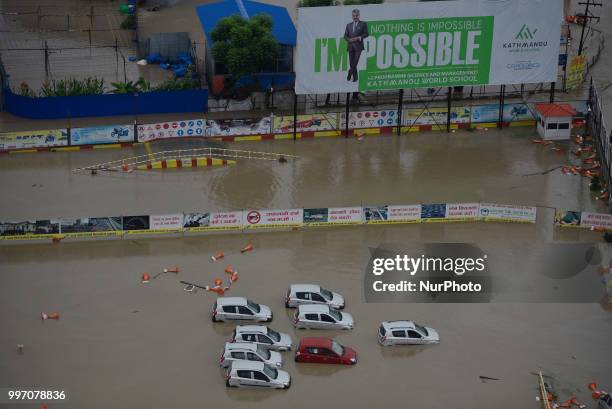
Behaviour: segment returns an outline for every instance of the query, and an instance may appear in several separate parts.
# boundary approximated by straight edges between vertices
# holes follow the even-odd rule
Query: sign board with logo
[[[446,208],[445,221],[474,221],[478,220],[479,216],[479,203],[459,203],[455,204],[446,204]]]
[[[382,224],[405,223],[418,223],[421,221],[422,207],[421,205],[385,205],[381,206],[371,206],[363,208],[365,224]]]
[[[337,7],[310,7],[298,8],[298,28],[296,74],[296,94],[309,94],[474,85],[492,85],[549,82],[556,80],[561,24],[563,18],[561,0],[458,0],[451,2],[409,2]],[[359,22],[353,21],[352,11],[357,7],[359,11]]]
[[[297,115],[297,132],[312,131],[316,131],[333,130],[337,128],[337,113],[330,113],[326,114],[319,114]],[[274,133],[286,133],[293,132],[294,126],[294,120],[293,116],[274,116]]]
[[[369,111],[349,112],[349,129],[370,128],[375,128],[395,126],[397,125],[398,119],[397,110],[381,110],[377,111]],[[346,125],[346,113],[340,113],[340,129],[345,129]]]
[[[403,111],[402,121],[404,125],[408,126],[419,125],[431,125],[446,126],[447,120],[447,108],[438,108],[433,107],[425,109],[407,109]],[[451,107],[451,123],[470,123],[470,107]]]
[[[577,55],[572,57],[569,64],[567,68],[566,89],[569,90],[574,89],[580,86],[584,80],[585,75],[586,71],[587,61],[585,55]]]
[[[190,120],[184,120],[138,125],[138,142],[145,142],[159,139],[174,138],[204,136],[204,119],[192,119]]]
[[[131,125],[120,125],[104,126],[80,128],[72,128],[70,137],[72,145],[84,145],[103,144],[127,142],[134,142],[134,127]]]
[[[500,221],[511,222],[534,223],[536,222],[536,214],[537,210],[535,206],[521,206],[498,204],[482,203],[480,204],[479,215],[485,221]]]
[[[338,208],[307,208],[303,209],[303,222],[304,226],[325,226],[338,225],[359,224],[363,223],[362,208],[360,207],[340,207]]]
[[[580,226],[586,228],[590,228],[592,227],[597,228],[601,228],[612,229],[612,214],[603,214],[587,212],[582,212],[581,215]]]
[[[291,227],[297,227],[303,225],[303,209],[292,209],[270,210],[254,210],[247,210],[243,212],[244,226],[246,228],[268,228]]]
[[[67,129],[55,129],[53,130],[24,131],[0,133],[0,151],[4,150],[21,149],[28,149],[42,147],[51,147],[68,146],[68,136]]]

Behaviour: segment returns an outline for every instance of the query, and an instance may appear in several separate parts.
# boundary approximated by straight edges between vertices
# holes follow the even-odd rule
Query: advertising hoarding
[[[165,122],[138,125],[138,142],[145,142],[160,139],[203,136],[204,134],[204,119],[192,119],[190,120],[184,120]]]
[[[303,209],[291,209],[269,210],[247,210],[243,212],[244,227],[248,229],[255,228],[268,228],[291,227],[301,226],[303,223]]]
[[[53,147],[68,146],[68,136],[67,129],[55,129],[53,130],[46,130],[24,131],[10,132],[0,133],[0,150],[27,149],[45,147]]]
[[[330,113],[328,114],[317,114],[297,115],[297,132],[312,131],[320,131],[337,129],[337,113]],[[274,133],[286,133],[293,132],[294,126],[294,116],[274,116]]]
[[[130,124],[128,125],[116,125],[79,128],[72,128],[70,138],[72,145],[82,145],[105,144],[127,142],[134,142],[134,126]]]
[[[333,7],[312,7],[298,8],[298,29],[296,75],[296,94],[311,94],[470,85],[491,85],[548,82],[556,80],[562,16],[562,0],[533,0],[528,2],[519,0],[458,0],[451,2],[409,2],[389,4]],[[359,8],[359,23],[352,20],[352,11]]]

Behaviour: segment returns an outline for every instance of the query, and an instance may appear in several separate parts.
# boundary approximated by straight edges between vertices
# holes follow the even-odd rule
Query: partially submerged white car
[[[385,321],[381,323],[378,332],[378,340],[380,344],[385,346],[398,345],[411,345],[432,344],[439,343],[439,334],[432,328],[419,325],[412,321],[406,320],[404,321]]]
[[[242,360],[257,362],[261,362],[274,367],[282,367],[282,357],[280,353],[275,351],[272,351],[257,344],[249,342],[227,342],[220,359],[220,366],[226,368],[230,366],[233,361]]]
[[[353,318],[349,313],[341,312],[327,305],[306,304],[298,306],[294,316],[293,323],[295,328],[300,329],[354,329],[354,322]]]
[[[337,309],[343,309],[345,306],[345,301],[343,296],[335,292],[330,291],[316,284],[292,284],[288,288],[285,300],[285,304],[287,308],[294,308],[300,305],[307,304],[321,304],[330,306]]]
[[[232,320],[246,320],[262,322],[268,322],[272,321],[273,315],[271,309],[267,306],[256,303],[244,297],[224,297],[222,298],[217,298],[212,310],[212,321],[214,322]]]
[[[280,351],[289,351],[292,347],[292,338],[287,334],[276,331],[264,325],[246,325],[242,326],[238,325],[233,332],[231,342],[251,342],[260,345],[265,348]]]
[[[226,374],[226,386],[231,387],[256,387],[278,389],[288,389],[291,384],[291,379],[288,372],[278,369],[261,362],[256,362],[240,360],[235,360],[231,365]]]

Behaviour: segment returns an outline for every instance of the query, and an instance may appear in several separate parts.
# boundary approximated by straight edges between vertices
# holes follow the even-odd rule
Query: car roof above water
[[[236,331],[237,333],[248,332],[256,332],[266,334],[268,329],[266,326],[262,325],[240,325],[236,326]]]
[[[320,292],[321,288],[321,286],[320,285],[312,284],[292,284],[290,287],[291,290],[297,292],[316,292],[316,293]]]
[[[261,371],[264,367],[264,363],[259,361],[234,360],[236,361],[232,361],[231,368],[234,370],[257,370]]]
[[[304,304],[298,306],[298,312],[303,313],[325,313],[329,312],[330,308],[326,305],[314,304]]]
[[[328,348],[332,345],[332,340],[328,338],[320,337],[305,337],[300,340],[300,347],[311,347],[324,348]]]
[[[401,329],[414,329],[415,325],[413,321],[405,320],[400,320],[396,321],[384,321],[382,324],[383,327],[388,330]]]
[[[228,305],[246,305],[248,300],[244,297],[225,297],[223,298],[217,298],[217,305],[221,306]]]
[[[257,351],[258,345],[253,343],[247,342],[227,342],[225,346],[227,348],[225,349],[234,350],[244,350],[253,351],[253,352]]]

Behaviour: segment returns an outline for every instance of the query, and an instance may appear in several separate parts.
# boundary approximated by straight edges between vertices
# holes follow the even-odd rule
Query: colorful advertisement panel
[[[349,112],[349,129],[370,128],[374,128],[396,126],[398,122],[398,110],[379,110],[375,111],[371,111]],[[339,125],[340,129],[345,129],[346,125],[346,113],[340,113],[340,121]]]
[[[535,0],[527,2],[520,0],[493,1],[489,0],[459,0],[451,2],[409,2],[386,4],[334,7],[298,7],[298,28],[296,74],[296,94],[312,94],[470,85],[534,83],[556,81],[560,31],[562,18],[562,0]],[[357,8],[359,12],[358,20],[353,21],[352,10]]]
[[[372,224],[410,223],[419,223],[421,220],[421,215],[422,205],[385,205],[383,206],[378,206],[364,207],[363,209],[364,219],[365,223]]]
[[[66,237],[91,237],[122,235],[122,220],[120,216],[116,217],[83,218],[77,219],[62,219],[60,227],[62,235]]]
[[[338,207],[336,208],[315,208],[303,209],[303,224],[306,226],[327,226],[338,225],[359,224],[363,223],[363,213],[361,207]]]
[[[297,132],[312,131],[316,131],[333,130],[337,128],[337,113],[331,113],[327,114],[319,114],[297,115]],[[293,132],[294,126],[294,116],[274,116],[274,133],[286,133]]]
[[[421,222],[434,222],[445,221],[446,216],[447,212],[447,205],[443,203],[439,204],[421,204]]]
[[[520,206],[486,203],[480,203],[480,217],[485,221],[500,221],[511,222],[534,223],[536,222],[536,214],[537,210],[535,206]]]
[[[129,233],[133,232],[138,233],[146,233],[147,230],[149,230],[150,222],[150,215],[142,215],[138,216],[122,216],[122,223],[124,231]]]
[[[566,89],[570,90],[578,88],[584,80],[587,64],[587,60],[585,55],[577,55],[572,57],[569,64],[567,68]]]
[[[82,145],[105,144],[127,142],[134,142],[134,126],[130,124],[128,125],[120,125],[104,126],[80,128],[72,128],[70,137],[72,145]]]
[[[271,134],[271,121],[270,117],[263,117],[265,118],[233,119],[228,119],[206,120],[205,136],[229,136],[252,135]]]
[[[612,229],[612,214],[603,214],[587,212],[582,212],[581,215],[580,226],[587,228],[599,228]]]
[[[11,222],[0,222],[0,239],[5,240],[15,240],[44,238],[59,234],[60,230],[60,220],[56,219],[51,219],[47,220],[31,220]]]
[[[403,125],[411,126],[414,125],[433,125],[446,126],[447,120],[447,108],[438,108],[433,107],[425,109],[405,109],[402,118]],[[451,107],[451,123],[470,123],[470,107]]]
[[[303,209],[262,210],[254,210],[247,210],[243,212],[244,227],[249,229],[254,228],[267,228],[290,227],[295,227],[303,225]]]
[[[190,120],[184,120],[138,125],[137,129],[139,142],[145,142],[158,139],[177,138],[185,137],[204,136],[204,119],[192,119]]]
[[[68,136],[67,129],[56,129],[54,130],[46,130],[24,131],[0,133],[0,151],[4,150],[21,149],[26,149],[46,147],[53,147],[68,146]]]
[[[210,220],[209,229],[222,230],[229,230],[242,229],[245,223],[244,221],[243,212],[239,211],[234,211],[230,212],[219,212],[211,213]]]
[[[486,105],[472,106],[471,113],[471,123],[488,123],[495,122],[495,123],[499,121],[499,105],[491,104],[490,105]]]

